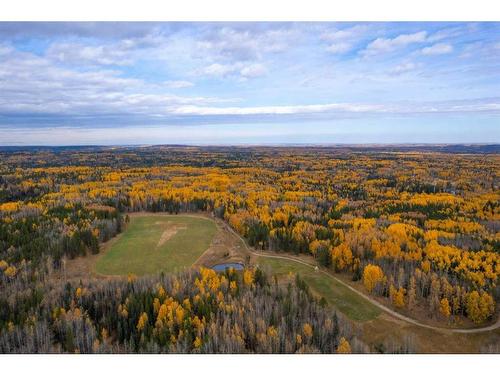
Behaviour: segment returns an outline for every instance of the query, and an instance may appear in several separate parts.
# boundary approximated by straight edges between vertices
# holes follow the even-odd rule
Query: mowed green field
[[[366,321],[374,319],[381,313],[380,309],[364,299],[334,279],[305,265],[290,260],[259,257],[258,263],[265,268],[269,267],[276,276],[286,276],[291,272],[299,275],[309,286],[314,292],[323,297],[330,305],[335,307],[344,314],[355,321]]]
[[[216,224],[211,220],[205,218],[179,215],[151,215],[149,216],[133,216],[126,230],[111,247],[111,248],[98,259],[95,266],[97,272],[104,275],[126,275],[130,273],[138,275],[153,274],[161,271],[168,272],[180,271],[191,266],[208,248],[217,230]]]

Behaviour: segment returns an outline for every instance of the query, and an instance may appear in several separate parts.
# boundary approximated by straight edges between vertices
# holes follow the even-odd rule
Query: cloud
[[[391,73],[396,74],[401,74],[409,72],[415,70],[417,66],[415,63],[411,62],[407,62],[400,64],[395,67],[391,70]]]
[[[336,103],[322,104],[282,106],[233,107],[196,106],[192,105],[180,106],[172,110],[172,114],[183,115],[212,116],[231,115],[235,116],[258,115],[287,115],[329,113],[374,114],[404,114],[427,113],[450,113],[473,112],[500,112],[500,98],[491,99],[466,101],[452,101],[433,103],[404,103],[382,104],[348,103]]]
[[[163,82],[163,85],[168,88],[175,89],[187,88],[195,86],[193,85],[195,84],[189,81],[178,80],[176,81],[167,81]]]
[[[262,76],[266,74],[267,70],[264,65],[260,64],[253,64],[243,67],[240,71],[241,76],[247,78],[254,78]]]
[[[55,64],[52,59],[2,46],[4,53],[0,62],[0,79],[2,86],[0,93],[0,115],[3,115],[3,123],[13,116],[62,116],[69,119],[85,116],[96,119],[112,116],[117,116],[126,122],[131,115],[162,119],[195,116],[267,116],[324,114],[328,116],[338,114],[362,115],[370,114],[444,113],[469,112],[500,112],[500,102],[497,98],[479,101],[435,103],[389,103],[385,100],[368,103],[342,103],[254,106],[233,106],[224,104],[237,100],[232,98],[220,98],[216,96],[188,96],[174,95],[167,90],[191,86],[193,82],[180,80],[173,80],[151,83],[135,78],[123,76],[119,70],[106,69],[88,70],[74,70]],[[243,78],[252,78],[268,74],[264,64],[251,62],[237,62],[232,64],[223,64],[215,63],[205,67],[203,73],[219,77],[229,76]],[[393,72],[400,74],[416,69],[416,63],[406,62],[395,67]]]
[[[354,104],[344,103],[334,103],[330,104],[305,105],[287,106],[273,106],[251,107],[212,107],[190,106],[181,106],[172,112],[176,114],[193,115],[288,115],[293,114],[316,113],[331,112],[335,111],[342,112],[351,112],[355,113],[364,112],[375,112],[384,111],[383,106],[377,105]]]
[[[440,41],[445,39],[454,38],[459,36],[466,32],[463,27],[459,26],[455,27],[453,27],[440,30],[432,34],[427,38],[427,42],[431,42],[432,43]]]
[[[497,119],[500,112],[498,98],[458,102],[440,102],[445,98],[490,98],[497,95],[498,73],[497,24],[478,24],[475,32],[452,31],[453,27],[467,31],[466,24],[453,24],[449,31],[443,24],[396,24],[290,23],[227,23],[135,24],[75,25],[53,24],[46,25],[17,24],[9,31],[0,24],[0,133],[6,133],[6,124],[35,124],[39,126],[109,126],[155,124],[169,126],[173,124],[242,123],[304,121],[308,119],[333,120],[344,118],[368,119],[374,115],[382,123],[389,118],[401,119],[419,114],[439,114],[438,119],[452,123],[445,115],[467,112],[471,117]],[[452,44],[453,51],[468,53],[475,58],[457,59],[452,65],[443,63],[447,55],[436,55],[436,45]],[[365,55],[381,57],[368,62],[357,57]],[[427,103],[413,102],[414,98],[429,98]],[[408,52],[408,56],[388,55],[393,52]]]
[[[443,43],[439,43],[428,47],[423,48],[420,52],[424,55],[440,55],[450,53],[454,50],[453,49],[452,45]]]
[[[338,43],[334,43],[330,45],[327,47],[327,51],[328,51],[335,54],[341,54],[349,51],[352,49],[352,45],[350,43],[344,42],[340,42]]]
[[[188,87],[189,83],[185,81],[169,81],[165,84],[149,83],[135,78],[123,77],[119,71],[104,69],[85,71],[73,70],[56,65],[49,59],[24,52],[14,51],[0,59],[0,79],[2,86],[0,93],[0,114],[6,115],[25,114],[33,114],[56,115],[62,114],[76,117],[81,115],[97,117],[110,114],[142,114],[148,116],[163,115],[167,114],[172,106],[189,105],[205,105],[217,103],[223,103],[227,101],[214,97],[172,95],[165,89],[172,88]]]
[[[324,32],[320,35],[320,39],[324,41],[329,42],[329,44],[326,48],[327,51],[334,54],[342,54],[347,52],[353,49],[356,44],[364,37],[368,28],[366,25],[358,25],[351,27],[342,29],[338,29],[328,30]]]
[[[198,71],[198,74],[209,76],[218,77],[223,78],[231,76],[237,76],[245,78],[254,78],[262,76],[266,74],[267,70],[263,64],[257,63],[243,63],[239,62],[232,64],[223,64],[215,63],[208,66]]]
[[[266,30],[253,29],[250,27],[245,30],[241,30],[228,26],[215,29],[210,29],[196,44],[197,47],[196,54],[205,58],[210,58],[217,61],[225,60],[230,62],[256,60],[262,59],[264,53],[276,53],[285,51],[293,42],[297,34],[293,29],[281,28]]]
[[[86,64],[111,65],[130,65],[133,61],[129,58],[127,58],[127,50],[115,48],[108,46],[98,45],[100,46],[89,46],[76,43],[55,43],[48,48],[46,55],[49,59],[68,64]]]
[[[193,55],[198,61],[205,62],[205,66],[194,70],[196,75],[224,78],[231,77],[243,80],[265,76],[268,71],[264,61],[269,54],[284,53],[300,39],[299,34],[292,25],[268,24],[235,24],[209,28],[194,41]]]
[[[206,75],[211,76],[223,77],[229,74],[233,73],[239,69],[236,65],[228,64],[223,65],[225,64],[214,63],[206,67],[201,70],[201,73]]]
[[[357,25],[349,28],[328,30],[322,33],[320,37],[321,39],[329,42],[333,42],[358,39],[363,36],[367,29],[367,25]]]
[[[416,33],[408,34],[401,34],[394,38],[378,38],[371,42],[362,53],[362,54],[366,56],[370,56],[379,54],[384,53],[391,52],[399,48],[402,48],[415,43],[421,43],[426,41],[427,31],[421,31]]]
[[[63,35],[67,37],[90,38],[109,39],[107,40],[130,38],[140,38],[161,30],[162,33],[169,34],[175,32],[181,25],[174,23],[136,22],[0,22],[0,37],[11,39],[24,38],[42,38],[59,37]]]
[[[112,43],[90,44],[82,42],[53,42],[46,51],[45,56],[50,59],[62,63],[76,65],[130,65],[143,55],[145,50],[155,48],[160,48],[167,43],[167,39],[161,34],[150,34],[137,38],[133,38],[123,39]]]

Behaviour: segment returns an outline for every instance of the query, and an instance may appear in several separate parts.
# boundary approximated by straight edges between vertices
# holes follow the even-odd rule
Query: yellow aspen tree
[[[166,293],[164,288],[162,287],[164,286],[159,285],[157,289],[157,292],[158,296],[160,299],[164,299],[166,297]]]
[[[2,271],[6,269],[8,267],[8,263],[4,260],[0,260],[0,270],[2,270]]]
[[[414,308],[416,301],[416,281],[414,276],[410,277],[410,282],[407,295],[407,306],[410,311]]]
[[[370,294],[376,286],[384,279],[384,274],[382,270],[379,266],[369,264],[364,268],[363,275],[363,282],[365,287]]]
[[[128,316],[128,312],[126,306],[127,305],[120,304],[118,307],[118,314],[124,318],[127,318]]]
[[[148,316],[146,312],[143,312],[140,317],[139,319],[136,327],[138,331],[142,331],[145,327],[148,321]]]
[[[296,343],[299,345],[303,344],[302,343],[302,336],[299,334],[297,334],[296,337]]]
[[[233,293],[235,293],[237,289],[237,285],[236,281],[231,281],[230,284],[230,291]]]
[[[421,267],[423,272],[428,273],[430,270],[430,262],[427,260],[421,262]]]
[[[340,338],[339,344],[337,348],[336,352],[340,354],[348,354],[352,353],[351,347],[348,341],[348,340],[343,337]]]
[[[127,277],[128,284],[129,283],[130,283],[134,282],[137,278],[137,276],[135,274],[131,273],[129,273]]]
[[[397,290],[392,284],[390,287],[390,297],[394,306],[398,308],[401,308],[405,306],[405,302],[404,297],[405,293],[405,289],[401,287]]]
[[[340,245],[332,249],[331,253],[332,261],[334,265],[336,270],[341,271],[348,267],[352,264],[353,260],[352,252],[348,244],[344,242]]]
[[[450,316],[450,306],[449,302],[447,298],[443,298],[440,302],[440,306],[439,310],[442,315],[447,318]]]
[[[272,338],[276,338],[278,336],[278,332],[276,328],[273,326],[269,326],[267,330],[267,335]]]
[[[476,323],[479,324],[490,318],[494,311],[494,302],[492,297],[487,293],[483,291],[480,293],[476,291],[471,292],[467,293],[466,302],[466,309],[468,317]]]
[[[254,273],[250,270],[246,269],[243,274],[243,280],[245,284],[245,285],[249,286],[253,284],[254,278]]]
[[[10,266],[5,269],[4,274],[9,277],[12,278],[16,275],[17,271],[16,267],[14,266]]]
[[[160,302],[159,298],[154,298],[153,305],[153,309],[155,314],[157,314],[159,310],[161,305]]]
[[[176,318],[176,322],[179,324],[181,324],[184,318],[184,309],[179,305],[176,309],[175,314]]]
[[[308,338],[312,337],[313,333],[313,331],[312,327],[309,323],[305,323],[303,326],[303,331],[304,335]]]
[[[202,342],[201,338],[197,336],[194,341],[193,344],[196,349],[200,348],[202,344]]]
[[[482,291],[480,296],[479,305],[479,309],[484,320],[488,319],[493,315],[495,307],[495,304],[492,296],[486,292]]]

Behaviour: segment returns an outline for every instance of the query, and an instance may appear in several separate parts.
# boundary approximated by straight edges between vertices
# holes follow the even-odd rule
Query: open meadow
[[[292,278],[298,275],[305,281],[316,295],[325,299],[328,304],[334,307],[354,321],[366,321],[375,319],[381,312],[377,307],[362,298],[334,279],[321,272],[316,271],[312,268],[302,264],[289,260],[284,259],[258,258],[257,262],[262,267],[271,269],[271,273],[283,278],[287,276]]]
[[[160,272],[179,272],[191,266],[209,247],[216,231],[216,225],[212,220],[202,217],[182,215],[132,215],[127,229],[122,235],[97,261],[95,267],[97,273],[104,275],[123,275],[132,274],[139,275],[154,274]]]

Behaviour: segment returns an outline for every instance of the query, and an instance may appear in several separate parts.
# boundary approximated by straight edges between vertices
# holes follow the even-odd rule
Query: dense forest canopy
[[[331,323],[329,312],[306,294],[297,282],[285,291],[268,280],[231,294],[232,276],[239,290],[243,282],[234,275],[219,276],[190,273],[178,276],[181,286],[173,288],[171,278],[149,278],[128,282],[100,282],[81,286],[69,285],[51,290],[43,283],[65,260],[99,252],[99,245],[124,230],[129,212],[144,211],[175,213],[205,211],[225,220],[255,248],[311,255],[322,266],[347,275],[363,284],[366,292],[386,300],[394,308],[410,314],[415,309],[424,309],[429,319],[453,319],[485,324],[494,317],[499,294],[497,279],[500,272],[500,195],[499,186],[500,154],[474,149],[418,148],[262,148],[180,147],[15,149],[0,151],[0,351],[24,350],[97,352],[116,351],[286,352],[303,351],[332,352],[350,344],[349,350],[363,351],[363,344],[352,336],[345,324]],[[255,299],[275,299],[284,312],[279,319],[257,309]],[[159,323],[158,312],[166,303],[167,309],[181,308],[186,318]],[[206,277],[218,279],[222,287],[200,293],[197,303],[195,291]],[[307,300],[308,310],[291,323],[285,318],[301,299]],[[255,314],[251,316],[235,316],[233,312],[247,307]],[[221,327],[221,309],[232,318]],[[163,298],[158,295],[158,284],[168,292]],[[197,317],[204,328],[192,324]],[[106,300],[113,300],[111,308],[104,305]],[[122,318],[125,307],[129,318]]]

